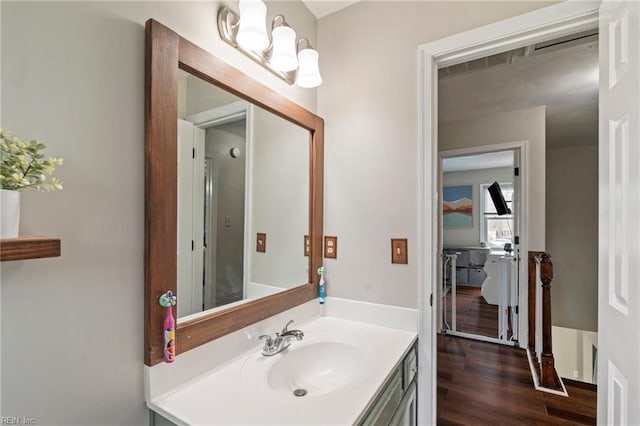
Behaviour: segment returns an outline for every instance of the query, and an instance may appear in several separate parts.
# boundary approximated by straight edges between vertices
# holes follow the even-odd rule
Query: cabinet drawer
[[[405,358],[403,362],[403,390],[406,391],[409,387],[414,378],[417,373],[417,360],[416,349],[414,346],[410,351]]]
[[[465,250],[459,250],[454,252],[457,254],[456,262],[456,266],[459,267],[468,267],[469,265],[469,251]]]
[[[392,418],[403,396],[402,383],[402,371],[398,367],[389,383],[385,388],[383,392],[378,398],[361,424],[364,425],[388,425]]]
[[[456,267],[456,283],[468,283],[468,268],[464,267]]]
[[[478,285],[483,283],[487,275],[486,274],[483,268],[469,268],[468,272],[469,278],[467,279],[469,279],[468,283]]]

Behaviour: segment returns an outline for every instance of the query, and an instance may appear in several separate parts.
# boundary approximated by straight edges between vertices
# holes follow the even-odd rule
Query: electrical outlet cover
[[[397,264],[408,264],[408,256],[407,249],[408,243],[406,238],[404,239],[391,239],[391,246],[392,252],[391,259],[392,263]]]
[[[324,257],[327,258],[336,259],[337,257],[337,236],[325,236],[324,239]]]
[[[266,234],[264,233],[257,233],[256,242],[256,252],[266,253]]]

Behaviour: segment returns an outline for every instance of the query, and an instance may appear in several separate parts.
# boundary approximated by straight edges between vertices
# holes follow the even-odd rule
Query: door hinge
[[[519,240],[519,236],[515,236],[514,239],[514,244],[518,245],[519,244],[520,244]]]
[[[195,245],[194,240],[191,241],[192,251],[196,250],[195,249]]]
[[[515,314],[518,315],[519,315],[519,305],[516,305],[515,308]]]
[[[195,159],[195,148],[192,148],[192,158]]]
[[[433,293],[431,293],[430,296],[430,306],[433,306]]]
[[[514,176],[519,176],[520,174],[520,169],[519,167],[515,167],[514,170]]]

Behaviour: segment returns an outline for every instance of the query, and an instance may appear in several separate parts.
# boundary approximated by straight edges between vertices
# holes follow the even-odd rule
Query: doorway
[[[247,123],[245,117],[207,127],[204,148],[204,184],[200,188],[204,196],[204,251],[204,266],[202,283],[203,301],[202,310],[207,310],[242,300],[246,297],[244,254],[245,250],[245,188],[247,140],[246,133]]]
[[[521,149],[508,147],[504,150],[495,146],[444,152],[440,153],[439,189],[442,195],[439,215],[439,252],[442,258],[441,283],[439,297],[439,333],[508,345],[517,345],[519,332],[519,286],[520,230],[522,221],[520,173],[522,169],[520,163]]]
[[[598,22],[598,5],[572,4],[565,3],[507,20],[422,46],[421,101],[422,120],[421,127],[421,187],[420,219],[421,227],[420,258],[425,259],[419,270],[421,300],[427,301],[435,295],[440,284],[441,259],[436,259],[439,231],[437,217],[439,213],[438,168],[438,129],[436,115],[438,101],[436,90],[438,69],[549,39],[595,28]],[[420,335],[419,357],[422,362],[420,374],[422,395],[431,396],[419,402],[419,417],[430,423],[435,423],[436,392],[435,379],[436,325],[438,321],[438,310],[433,304],[421,303],[420,308]],[[526,317],[527,307],[520,303],[520,317]],[[528,193],[532,186],[531,180],[523,179]],[[531,155],[524,165],[531,171]],[[520,333],[520,341],[524,342],[528,338],[526,334]],[[530,251],[529,242],[521,251]]]
[[[567,150],[576,141],[589,141],[593,148],[597,143],[598,29],[585,31],[464,63],[465,72],[458,71],[454,65],[439,72],[439,147],[481,145],[474,148],[482,151],[482,144],[495,140],[502,142],[514,137],[529,139],[529,152],[538,160],[524,163],[534,184],[529,216],[535,219],[530,222],[520,221],[533,240],[519,241],[518,232],[514,233],[509,222],[510,206],[503,207],[504,217],[494,215],[499,205],[493,199],[487,203],[484,201],[490,197],[481,195],[487,186],[487,176],[477,176],[475,169],[484,169],[483,158],[470,156],[443,160],[443,176],[449,179],[442,179],[443,228],[443,255],[446,262],[454,251],[462,261],[454,271],[466,284],[472,281],[466,277],[468,271],[476,270],[490,276],[483,278],[481,292],[469,285],[462,287],[461,291],[451,291],[451,311],[466,320],[460,327],[466,327],[474,333],[462,332],[455,327],[444,327],[441,333],[493,342],[519,346],[519,330],[511,327],[521,318],[530,336],[536,336],[536,345],[523,342],[526,349],[539,356],[531,356],[532,371],[538,372],[542,352],[542,299],[535,296],[538,307],[534,331],[529,326],[527,317],[519,317],[518,260],[523,259],[521,295],[529,295],[527,278],[528,253],[520,253],[519,246],[528,247],[528,251],[548,252],[549,246],[545,240],[550,208],[545,204],[547,200],[547,168],[545,166],[550,148]],[[470,192],[469,208],[474,210],[466,229],[447,229],[447,184],[467,184]],[[508,175],[501,175],[499,170],[494,170],[496,191],[505,205],[504,198],[510,198],[513,180],[520,173],[521,164],[507,163]],[[559,371],[555,382],[566,396],[565,387],[560,378],[572,378],[567,372],[554,368],[553,357],[559,361],[561,354],[545,344],[545,356],[551,358],[551,371]],[[578,198],[572,196],[573,209],[565,207],[564,217],[574,213],[582,215],[589,210],[597,216],[597,201],[580,206]],[[574,288],[574,292],[587,293],[585,280],[577,281],[572,276],[556,276],[560,286]],[[567,245],[577,252],[584,246],[571,233],[572,223],[568,223],[558,236],[563,235]],[[545,299],[545,307],[561,306],[566,310],[576,299],[575,294],[567,300],[556,297]],[[562,344],[563,354],[577,360],[578,345]],[[469,262],[469,254],[479,254],[489,248],[490,261]],[[487,232],[492,219],[503,227],[492,230],[497,234],[508,236],[507,241],[499,241],[498,235],[492,237]],[[597,250],[581,257],[583,262],[597,264]],[[577,230],[595,243],[598,241],[591,229],[597,226]],[[470,170],[445,170],[456,159]],[[587,174],[595,178],[597,162],[586,167]],[[581,188],[565,188],[565,194],[577,194]],[[440,383],[443,388],[454,390],[456,383]],[[494,201],[495,210],[489,212],[484,205]],[[443,309],[446,320],[448,297],[445,295]],[[456,303],[456,293],[462,293],[462,303]],[[596,192],[597,185],[593,178],[590,192]],[[513,374],[496,367],[497,374]],[[497,252],[501,243],[505,245],[499,257]],[[546,339],[551,340],[551,321]],[[595,297],[595,275],[591,277]],[[560,187],[564,182],[554,181],[553,185]],[[590,310],[589,317],[595,317],[595,309]],[[541,286],[534,283],[530,287],[535,290]],[[572,115],[569,117],[563,111],[572,110]],[[451,413],[439,413],[439,419]],[[532,381],[538,389],[540,381]],[[564,76],[571,76],[571,85]],[[557,136],[559,128],[562,132],[562,137]],[[515,253],[504,254],[514,248]],[[562,360],[566,366],[571,360]]]
[[[183,320],[204,311],[240,302],[247,297],[248,265],[246,254],[249,250],[247,226],[247,203],[251,185],[247,178],[251,159],[250,119],[251,115],[248,105],[242,101],[230,102],[226,99],[219,100],[213,93],[208,93],[209,101],[202,103],[204,111],[195,111],[178,119],[179,154],[178,159],[178,238],[181,244],[178,253],[178,290],[182,296],[178,316]],[[190,93],[204,93],[197,87],[195,77],[184,76],[196,87]]]

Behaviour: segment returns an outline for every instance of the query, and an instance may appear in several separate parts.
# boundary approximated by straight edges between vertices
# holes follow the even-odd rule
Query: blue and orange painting
[[[466,185],[464,186],[448,186],[443,188],[443,224],[445,228],[473,227],[473,206],[472,185]]]

